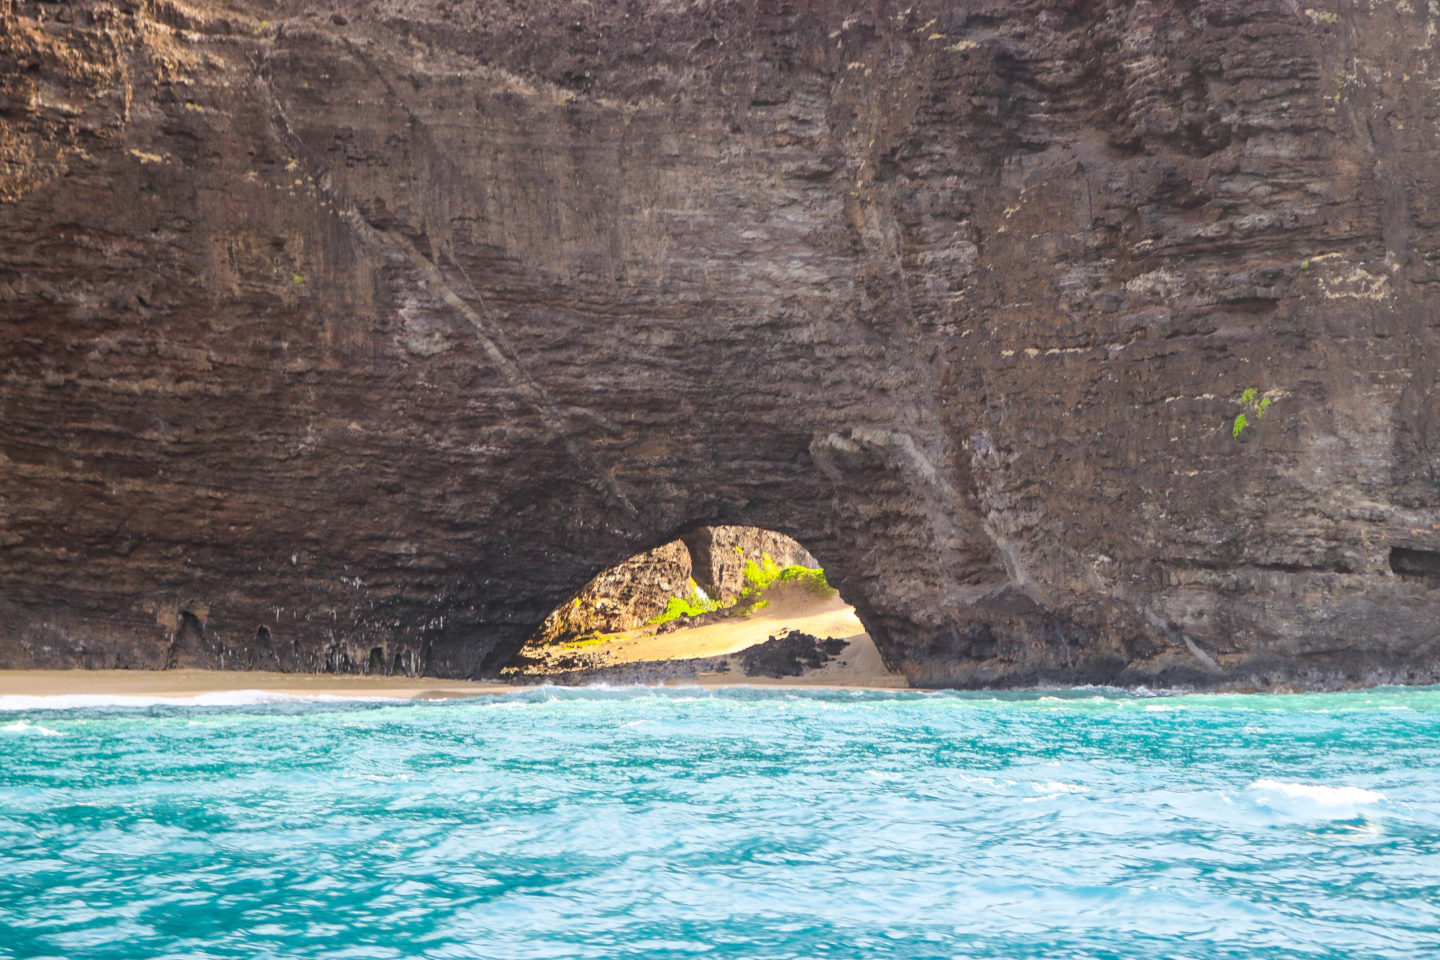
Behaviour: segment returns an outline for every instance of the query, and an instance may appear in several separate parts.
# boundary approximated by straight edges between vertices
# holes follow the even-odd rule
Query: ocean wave
[[[635,687],[612,690],[527,690],[471,699],[360,705],[344,703],[0,713],[0,896],[15,905],[0,956],[94,956],[118,941],[154,956],[194,956],[199,935],[235,956],[316,956],[318,935],[332,955],[413,956],[422,939],[431,955],[679,957],[675,944],[707,940],[711,960],[1076,957],[1260,960],[1284,955],[1399,960],[1440,955],[1431,840],[1440,834],[1440,703],[1411,715],[1371,709],[1336,716],[1307,706],[1336,703],[1337,695],[1298,695],[1296,710],[1259,713],[1240,697],[1196,699],[1199,709],[1144,713],[1145,700],[1097,708],[1085,693],[1072,712],[1011,693],[788,693],[772,689],[660,692]],[[300,700],[333,686],[178,698],[178,677],[165,703]],[[50,707],[103,702],[74,696],[47,700]]]
[[[31,733],[43,736],[65,736],[61,732],[37,724],[33,724],[23,719],[0,727],[0,732],[7,733]]]
[[[1373,813],[1372,807],[1387,800],[1381,793],[1356,786],[1330,786],[1318,784],[1282,781],[1267,778],[1253,781],[1247,789],[1257,805],[1280,815],[1297,819],[1322,820],[1349,820],[1366,817]]]
[[[1383,801],[1385,797],[1379,792],[1353,786],[1334,787],[1317,784],[1296,783],[1266,779],[1259,779],[1250,784],[1250,789],[1262,791],[1275,791],[1291,798],[1312,800],[1322,804],[1343,804],[1347,805],[1375,803]]]

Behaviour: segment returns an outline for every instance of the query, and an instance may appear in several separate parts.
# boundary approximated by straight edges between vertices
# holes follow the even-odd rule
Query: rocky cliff
[[[899,3],[454,0],[131,0],[0,3],[0,666],[203,666],[492,674],[552,609],[603,568],[707,524],[752,524],[792,534],[824,565],[893,663],[920,684],[1440,681],[1440,189],[1436,142],[1439,14],[1433,4],[1329,0],[942,0]],[[1247,388],[1274,404],[1236,439],[1231,425]]]

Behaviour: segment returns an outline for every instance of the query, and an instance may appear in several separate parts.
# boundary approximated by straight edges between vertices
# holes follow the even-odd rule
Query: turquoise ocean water
[[[0,697],[0,958],[941,958],[1440,958],[1440,689],[1386,690],[1324,695],[1144,697],[1094,690],[1022,695],[630,689],[539,690],[479,700],[421,703],[269,702],[250,694],[141,705]]]

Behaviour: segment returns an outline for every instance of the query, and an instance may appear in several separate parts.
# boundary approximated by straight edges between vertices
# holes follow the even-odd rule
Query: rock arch
[[[1413,44],[1436,15],[1411,3],[1328,21],[1281,2],[883,3],[858,11],[824,5],[619,9],[563,0],[546,8],[343,2],[339,21],[306,0],[256,6],[237,0],[58,22],[22,1],[0,46],[11,110],[0,230],[0,666],[166,665],[181,604],[207,606],[197,664],[362,670],[374,648],[409,672],[484,676],[585,576],[698,524],[758,525],[796,536],[833,572],[890,659],[921,683],[1439,679],[1440,590],[1389,558],[1440,549],[1424,398],[1438,343],[1432,104],[1434,51]],[[1276,401],[1242,446],[1229,435],[1236,396],[1249,387]],[[1335,87],[1347,64],[1366,64],[1366,82]]]

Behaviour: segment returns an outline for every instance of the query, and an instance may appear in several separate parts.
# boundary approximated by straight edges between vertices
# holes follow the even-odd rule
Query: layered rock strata
[[[542,645],[566,642],[592,634],[620,631],[643,625],[664,611],[670,597],[689,595],[691,580],[691,554],[684,543],[676,541],[638,555],[603,571],[585,585],[575,597],[557,607],[544,621],[529,642]]]
[[[1440,216],[1436,134],[1439,12],[1423,3],[1256,0],[943,0],[875,4],[524,0],[507,6],[431,0],[72,1],[0,4],[0,667],[200,666],[491,675],[554,608],[604,568],[705,525],[760,525],[795,537],[824,565],[892,663],[920,684],[1440,681]],[[1247,387],[1274,402],[1238,439],[1231,424]]]

